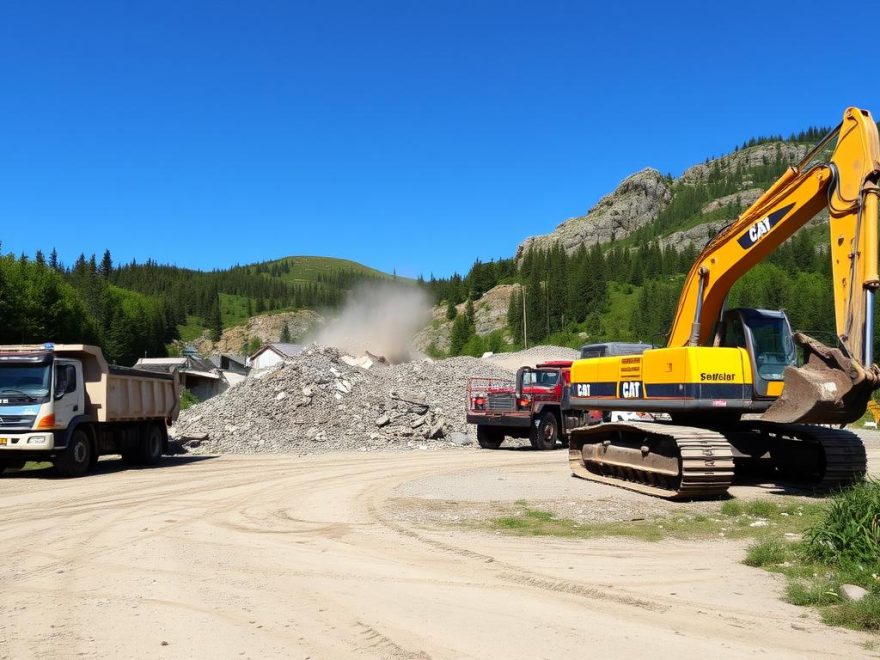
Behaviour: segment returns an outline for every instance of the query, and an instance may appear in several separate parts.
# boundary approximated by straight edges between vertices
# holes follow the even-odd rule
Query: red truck
[[[534,449],[547,450],[556,448],[559,440],[565,445],[568,438],[568,431],[583,425],[600,421],[600,414],[572,409],[568,406],[568,394],[570,382],[571,361],[553,361],[539,364],[534,367],[521,367],[517,372],[515,381],[498,379],[473,378],[468,381],[467,422],[477,426],[477,437],[480,447],[486,449],[498,449],[506,437],[528,438]]]

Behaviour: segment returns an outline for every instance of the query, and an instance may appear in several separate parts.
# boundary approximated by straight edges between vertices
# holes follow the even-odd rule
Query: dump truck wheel
[[[503,441],[505,436],[499,431],[501,430],[479,425],[477,427],[477,437],[479,446],[484,449],[498,449]]]
[[[89,470],[92,464],[93,447],[88,433],[82,429],[76,429],[72,435],[66,448],[54,461],[54,469],[59,476],[66,477],[79,477],[85,475]]]
[[[550,450],[555,449],[558,436],[558,423],[555,415],[551,412],[546,412],[540,419],[538,425],[531,425],[529,439],[533,448],[537,450]]]
[[[163,440],[162,430],[154,424],[149,426],[139,446],[139,453],[140,463],[144,465],[151,466],[158,464],[161,460],[162,456]]]

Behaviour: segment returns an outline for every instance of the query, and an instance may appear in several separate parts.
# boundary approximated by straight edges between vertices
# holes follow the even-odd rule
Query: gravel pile
[[[509,353],[501,353],[490,356],[485,360],[498,366],[513,371],[524,365],[533,366],[539,363],[558,360],[574,360],[580,358],[580,351],[565,347],[545,345],[539,345],[525,350]]]
[[[369,369],[347,363],[337,349],[312,345],[301,354],[270,371],[261,373],[215,397],[182,412],[172,432],[187,453],[271,453],[275,452],[320,453],[331,451],[430,448],[471,444],[473,431],[466,423],[465,399],[467,382],[470,377],[513,378],[510,372],[488,360],[460,357],[434,362],[413,362],[389,366],[375,364]]]

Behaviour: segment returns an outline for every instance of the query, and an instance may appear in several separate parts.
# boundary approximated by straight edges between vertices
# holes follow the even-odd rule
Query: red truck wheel
[[[551,412],[547,412],[542,415],[537,425],[532,425],[530,431],[530,442],[533,448],[537,450],[550,450],[555,449],[558,436],[558,424],[555,415]]]
[[[479,447],[486,449],[498,449],[505,438],[503,432],[499,429],[477,425],[477,436]]]

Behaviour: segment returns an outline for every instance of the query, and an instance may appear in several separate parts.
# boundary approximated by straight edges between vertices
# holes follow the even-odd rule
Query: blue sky
[[[117,261],[148,259],[207,269],[295,254],[337,255],[405,275],[446,275],[467,269],[475,258],[509,257],[525,236],[549,231],[565,218],[582,213],[627,175],[647,165],[675,174],[756,134],[783,133],[837,122],[847,104],[880,112],[874,69],[875,21],[822,3],[776,3],[400,2],[153,2],[6,2],[0,5],[0,239],[5,253],[57,248],[63,260],[109,248]]]

